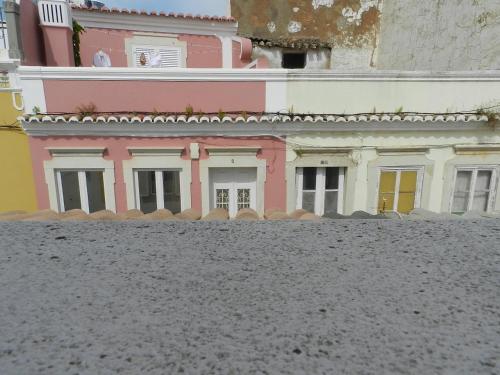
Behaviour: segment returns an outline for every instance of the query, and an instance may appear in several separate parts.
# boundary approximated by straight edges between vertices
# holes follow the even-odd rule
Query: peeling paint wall
[[[500,69],[500,0],[385,0],[381,20],[381,31],[379,45],[377,53],[377,69],[406,70],[429,70],[438,71],[461,70],[489,70]]]
[[[354,47],[373,46],[379,26],[379,20],[381,0],[232,0],[232,15],[239,20],[239,35],[271,40],[315,39],[325,43],[329,43],[332,47]]]
[[[232,0],[232,13],[239,21],[239,33],[244,36],[275,41],[315,40],[329,45],[332,49],[329,64],[319,64],[334,70],[429,70],[433,71],[474,70],[500,70],[500,0]],[[274,55],[275,60],[281,56],[279,51],[265,53]],[[280,66],[277,61],[271,60],[271,66]]]

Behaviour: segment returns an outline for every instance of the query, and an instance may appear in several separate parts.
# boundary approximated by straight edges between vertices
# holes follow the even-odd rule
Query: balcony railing
[[[0,49],[8,49],[7,29],[7,26],[5,20],[3,9],[4,8],[0,7]]]

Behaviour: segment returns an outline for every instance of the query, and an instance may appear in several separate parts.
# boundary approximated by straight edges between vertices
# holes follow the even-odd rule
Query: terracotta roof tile
[[[225,22],[236,22],[235,18],[231,17],[220,16],[200,15],[196,15],[181,13],[175,13],[171,12],[167,13],[162,11],[153,11],[149,12],[145,10],[130,9],[120,8],[112,7],[114,8],[101,7],[103,8],[80,6],[73,3],[72,8],[83,11],[95,12],[110,13],[123,14],[140,15],[160,17],[177,18],[189,19],[196,20],[206,21]]]

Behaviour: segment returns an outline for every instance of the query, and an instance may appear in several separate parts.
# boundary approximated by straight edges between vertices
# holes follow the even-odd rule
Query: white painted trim
[[[389,81],[404,82],[408,81],[423,82],[500,82],[500,71],[443,72],[443,73],[415,71],[378,71],[362,72],[308,71],[299,73],[295,70],[277,69],[229,69],[217,68],[155,69],[147,70],[139,68],[117,67],[106,68],[86,67],[45,67],[19,66],[18,71],[21,80],[35,80],[39,79],[48,80],[134,80],[145,81],[149,80],[170,81],[265,81],[269,82],[312,81],[330,81],[334,82],[349,81]],[[279,92],[283,89],[278,87],[274,92]]]
[[[136,14],[110,13],[104,12],[81,10],[75,7],[73,10],[73,18],[79,22],[85,28],[97,28],[106,29],[129,30],[148,32],[156,32],[176,34],[207,35],[223,35],[232,36],[237,34],[237,22],[193,19],[186,18],[186,19],[161,16],[152,16]]]
[[[221,43],[222,59],[222,68],[227,69],[232,69],[233,67],[233,47],[232,49],[233,38],[229,36],[219,36],[219,39]]]
[[[494,210],[497,192],[498,180],[498,171],[499,167],[496,165],[457,165],[455,167],[451,192],[448,205],[448,212],[453,212],[453,205],[457,175],[459,171],[467,171],[472,172],[471,180],[469,188],[468,204],[467,211],[471,211],[472,209],[474,195],[478,171],[487,171],[491,172],[491,176],[487,208],[486,212],[490,212]]]
[[[222,146],[208,146],[204,148],[211,156],[222,155],[244,155],[248,154],[255,155],[262,148],[259,146],[230,146],[226,147]]]
[[[179,152],[160,154],[154,152],[160,149],[151,148],[152,152],[132,153],[133,158],[123,161],[123,173],[126,189],[127,205],[128,209],[140,209],[140,199],[138,195],[138,182],[134,172],[137,170],[163,171],[170,170],[179,170],[181,201],[181,211],[187,209],[191,208],[191,184],[192,180],[191,169],[191,161],[182,159]],[[179,151],[180,148],[172,147],[167,150],[174,150]],[[138,148],[129,148],[129,150],[138,150]],[[163,186],[158,191],[163,191]],[[159,179],[156,177],[157,185]]]
[[[486,121],[467,122],[463,121],[449,122],[444,121],[428,122],[388,121],[373,122],[369,121],[351,122],[319,122],[315,123],[303,122],[282,122],[278,123],[264,122],[212,123],[208,122],[200,123],[126,123],[122,122],[68,123],[61,121],[42,123],[23,120],[22,125],[24,130],[31,136],[112,136],[162,137],[191,136],[271,136],[298,135],[306,133],[327,133],[364,132],[383,131],[426,132],[445,131],[449,132],[464,130],[487,130],[497,133],[500,129],[494,131]]]
[[[34,107],[38,107],[42,113],[46,113],[47,110],[43,80],[40,78],[36,79],[32,79],[28,80],[19,79],[20,85],[22,89],[22,94],[24,103],[25,113],[31,113]]]
[[[337,213],[343,214],[344,210],[344,194],[345,172],[345,167],[330,166],[325,167],[311,166],[316,169],[316,185],[315,190],[306,190],[306,191],[315,193],[314,206],[314,213],[319,216],[323,216],[325,213],[325,206],[326,192],[337,192]],[[303,209],[303,169],[307,167],[296,167],[296,187],[295,191],[296,201],[296,209]],[[326,168],[336,168],[339,170],[338,183],[338,189],[326,189]]]
[[[261,217],[264,213],[264,207],[265,187],[267,164],[266,160],[257,158],[256,155],[252,156],[248,153],[244,155],[234,155],[228,154],[210,155],[209,159],[200,160],[200,176],[202,200],[202,214],[207,215],[210,210],[210,179],[209,168],[257,168],[256,193],[256,211]]]
[[[88,156],[101,157],[106,149],[106,147],[81,147],[77,148],[71,147],[46,147],[45,149],[49,152],[51,156]]]
[[[84,155],[77,157],[74,155],[54,155],[51,160],[44,161],[45,180],[47,184],[49,197],[50,208],[55,211],[59,212],[64,205],[60,205],[61,199],[60,195],[62,190],[57,185],[61,183],[60,178],[57,177],[57,172],[61,170],[76,171],[98,170],[103,172],[103,177],[105,201],[106,209],[111,211],[116,212],[115,190],[115,184],[114,161],[102,159],[102,156],[92,155]]]
[[[167,147],[169,148],[161,147],[127,147],[127,149],[132,156],[150,155],[165,156],[172,155],[180,157],[185,148],[181,146],[179,147]]]
[[[485,152],[490,153],[496,152],[500,152],[500,145],[496,144],[479,144],[477,145],[455,145],[454,148],[456,154],[459,155],[466,155],[470,154],[477,155],[477,153]]]

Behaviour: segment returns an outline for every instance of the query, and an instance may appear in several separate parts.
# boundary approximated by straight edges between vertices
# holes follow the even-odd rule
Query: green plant
[[[402,113],[403,111],[403,106],[399,106],[401,107],[396,108],[395,113],[398,114]]]
[[[90,103],[85,105],[81,105],[76,108],[76,112],[82,117],[92,116],[93,115],[97,112],[97,108],[95,104],[91,102]]]
[[[219,109],[217,117],[221,120],[225,117],[226,113],[221,109]]]
[[[188,118],[189,117],[193,116],[194,112],[193,106],[189,105],[185,108],[185,114]]]
[[[476,114],[482,116],[486,116],[488,120],[487,119],[488,123],[493,123],[499,120],[500,120],[500,113],[497,109],[497,111],[490,109],[483,108],[479,108],[476,112]]]
[[[75,66],[79,67],[80,66],[82,65],[81,61],[80,46],[80,34],[81,34],[86,31],[85,30],[76,20],[73,20],[73,31],[72,38],[73,46],[73,50]]]
[[[40,114],[41,112],[41,110],[39,106],[34,106],[32,110],[32,113],[36,115]]]

